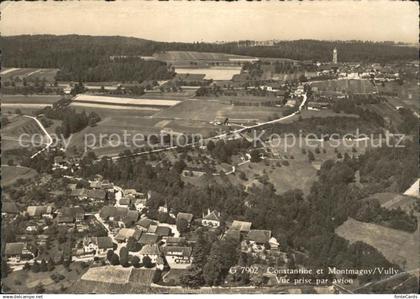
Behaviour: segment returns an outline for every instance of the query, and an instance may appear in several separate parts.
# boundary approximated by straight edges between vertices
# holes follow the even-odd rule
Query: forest
[[[111,80],[128,80],[165,79],[170,75],[170,71],[166,69],[166,65],[151,61],[140,61],[134,64],[130,61],[124,60],[113,64],[110,59],[111,56],[149,56],[157,52],[174,50],[183,51],[216,52],[261,57],[285,58],[299,60],[308,60],[326,62],[331,60],[331,50],[336,47],[339,54],[339,62],[379,62],[383,63],[417,59],[417,49],[388,42],[346,41],[327,41],[309,40],[281,41],[270,47],[252,47],[246,48],[238,47],[236,43],[219,44],[201,43],[175,43],[159,42],[129,37],[113,36],[109,37],[68,35],[61,36],[47,35],[22,35],[20,36],[1,37],[3,62],[3,67],[59,68],[63,71],[59,75],[60,80],[86,80],[93,81],[106,79]],[[147,67],[146,75],[141,73],[140,67]],[[136,75],[135,79],[129,78],[130,75]]]

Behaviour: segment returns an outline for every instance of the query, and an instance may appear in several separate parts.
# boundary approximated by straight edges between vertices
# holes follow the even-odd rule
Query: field
[[[208,80],[231,80],[233,76],[233,75],[238,74],[240,73],[241,69],[240,67],[211,67],[207,68],[176,68],[176,73],[183,74],[205,74],[205,79]]]
[[[311,87],[317,87],[319,91],[339,91],[337,92],[345,91],[355,93],[371,93],[376,91],[375,87],[369,80],[347,79],[342,79],[338,80],[331,80],[319,81],[311,83]]]
[[[387,82],[384,86],[378,85],[378,89],[380,93],[388,94],[392,94],[394,95],[387,98],[394,106],[402,106],[413,109],[414,111],[418,111],[420,108],[420,104],[418,100],[419,98],[419,89],[418,85],[416,81],[408,81],[401,85],[396,82]]]
[[[9,149],[20,148],[19,139],[22,135],[22,141],[29,141],[32,135],[39,134],[44,135],[37,123],[33,119],[21,116],[14,115],[8,118],[10,122],[8,125],[1,129],[1,134],[2,142],[1,146],[2,152]],[[29,136],[23,134],[28,134]]]
[[[277,166],[277,162],[281,160],[267,160],[257,163],[250,163],[237,167],[238,171],[244,172],[248,180],[244,181],[230,175],[229,178],[234,183],[246,186],[255,178],[262,176],[264,169],[269,179],[269,182],[273,184],[277,194],[280,194],[296,188],[301,189],[306,194],[308,194],[313,183],[316,179],[316,169],[307,161],[298,161],[288,160],[290,166]]]
[[[109,283],[119,284],[123,284],[128,283],[133,268],[124,268],[121,266],[116,267],[114,266],[103,266],[101,267],[94,267],[89,269],[81,278],[82,280],[102,282]]]
[[[36,293],[36,287],[41,284],[47,293],[59,293],[63,292],[63,289],[68,289],[70,293],[73,290],[69,289],[81,276],[86,270],[78,263],[73,262],[70,267],[71,271],[66,270],[63,265],[57,265],[53,271],[49,272],[42,272],[34,273],[30,271],[19,270],[11,273],[5,278],[2,279],[3,290],[7,290],[7,292],[16,293],[29,293],[33,294]],[[64,275],[64,279],[57,283],[49,276],[56,275]]]
[[[124,115],[149,116],[159,111],[159,108],[149,107],[143,107],[120,105],[113,105],[97,103],[91,103],[73,102],[69,105],[77,111],[96,112],[102,117],[103,116],[121,115],[122,112]]]
[[[419,267],[418,252],[419,245],[418,238],[418,230],[414,233],[410,233],[385,227],[380,225],[368,223],[360,222],[350,218],[335,230],[336,234],[346,239],[352,243],[357,241],[361,241],[374,247],[384,255],[387,260],[397,264],[406,270],[411,270]]]
[[[220,53],[204,52],[186,51],[165,51],[167,52],[155,53],[154,56],[158,60],[169,62],[173,62],[177,63],[193,61],[210,61],[208,62],[215,61],[213,62],[220,61],[229,61],[229,59],[242,58],[252,58],[245,56],[230,54]]]
[[[94,145],[93,140],[97,140],[92,150],[99,156],[106,155],[113,155],[128,149],[133,150],[138,148],[138,145],[145,144],[141,139],[142,135],[137,135],[135,143],[133,141],[133,137],[137,134],[141,134],[145,136],[152,134],[158,134],[162,131],[171,131],[188,134],[201,134],[208,137],[214,131],[215,127],[203,122],[190,120],[177,120],[154,118],[130,115],[131,116],[121,116],[121,112],[120,115],[108,116],[104,118],[94,127],[88,127],[81,131],[72,135],[70,142],[70,148],[76,147],[81,151],[84,147],[86,138],[88,145]],[[119,140],[124,141],[124,135],[127,135],[127,147],[123,144],[118,145]]]
[[[365,199],[365,200],[376,199],[378,200],[379,204],[383,207],[387,209],[397,209],[399,208],[408,213],[409,213],[414,210],[416,204],[419,200],[414,197],[399,194],[395,193],[386,192],[382,193],[377,193],[372,195]],[[418,193],[418,189],[417,187],[417,191]]]
[[[8,80],[12,78],[18,77],[21,79],[25,79],[29,81],[39,79],[37,80],[41,80],[45,79],[48,82],[54,82],[58,69],[52,69],[44,68],[46,69],[26,68],[6,68],[2,70],[0,74],[2,78],[2,80]]]
[[[237,106],[224,104],[216,100],[207,99],[209,100],[193,99],[195,100],[187,100],[172,107],[161,111],[152,116],[155,118],[184,119],[188,119],[204,121],[213,121],[223,119],[227,117],[230,118],[236,122],[261,121],[265,121],[277,114],[281,116],[283,109],[278,107],[265,107],[243,106]]]
[[[73,100],[73,102],[80,103],[78,102],[85,103],[89,103],[107,105],[133,106],[143,106],[164,107],[176,105],[180,102],[176,100],[158,99],[132,98],[118,97],[103,96],[99,96],[83,94],[76,96]],[[121,109],[120,107],[115,109]]]
[[[1,168],[1,186],[3,187],[8,186],[13,184],[19,179],[30,179],[36,176],[37,172],[31,168],[23,167],[12,166],[2,165]]]
[[[2,95],[2,107],[4,103],[12,104],[14,103],[27,104],[52,104],[56,102],[61,99],[61,95]]]
[[[4,114],[9,112],[14,113],[16,109],[20,109],[23,114],[27,114],[31,115],[35,112],[42,109],[47,106],[53,106],[51,105],[61,99],[61,95],[2,95],[1,109]]]

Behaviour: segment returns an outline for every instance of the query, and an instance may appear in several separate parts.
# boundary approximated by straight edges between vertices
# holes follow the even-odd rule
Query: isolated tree
[[[47,264],[45,259],[42,259],[41,262],[40,266],[40,270],[41,272],[45,272],[49,270],[48,269]]]
[[[31,268],[32,272],[34,273],[38,273],[40,270],[40,266],[38,262],[38,261],[35,260]]]
[[[131,260],[131,263],[133,267],[138,268],[140,267],[140,258],[137,256],[133,256]]]
[[[110,261],[111,265],[118,265],[120,264],[120,260],[118,255],[114,253],[112,256]]]
[[[145,268],[152,268],[153,266],[151,258],[148,256],[144,256],[142,262]]]
[[[207,149],[210,153],[211,152],[214,150],[215,146],[214,142],[211,140],[207,143]]]
[[[112,258],[114,254],[113,250],[108,250],[107,253],[107,260],[110,261],[111,261]]]
[[[10,271],[10,269],[8,265],[6,260],[2,259],[1,264],[1,277],[3,278],[7,277],[7,276]]]
[[[54,260],[51,258],[48,260],[48,271],[50,271],[54,270],[55,266]]]
[[[308,151],[308,158],[309,162],[313,162],[315,159],[315,157],[313,153],[311,152],[313,151]]]
[[[127,267],[129,266],[128,257],[128,249],[126,247],[122,247],[120,250],[119,254],[120,256],[120,263],[123,267]]]

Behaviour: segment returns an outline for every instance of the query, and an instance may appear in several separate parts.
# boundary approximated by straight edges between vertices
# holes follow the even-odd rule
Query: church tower
[[[338,62],[337,50],[335,47],[333,50],[333,61],[331,61],[335,64],[339,63]]]

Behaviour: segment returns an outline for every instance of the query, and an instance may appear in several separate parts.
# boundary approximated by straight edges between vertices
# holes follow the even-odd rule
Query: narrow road
[[[52,137],[50,135],[46,130],[45,128],[39,120],[35,117],[27,115],[22,115],[25,117],[30,118],[36,121],[38,125],[46,136],[48,137],[48,142],[44,148],[37,152],[29,158],[33,158],[42,152],[46,150],[52,145],[53,141]]]

